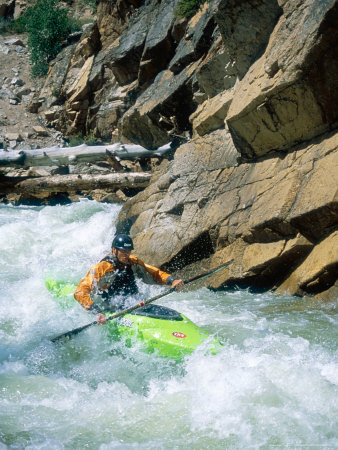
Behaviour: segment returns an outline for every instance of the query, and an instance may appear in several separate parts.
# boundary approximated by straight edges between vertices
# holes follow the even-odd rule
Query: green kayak
[[[108,321],[106,326],[112,338],[116,340],[124,339],[127,346],[132,346],[137,342],[141,343],[141,348],[148,352],[153,352],[165,357],[180,359],[186,355],[190,354],[204,343],[206,352],[213,354],[217,353],[220,349],[222,345],[218,339],[212,336],[206,331],[196,325],[184,315],[170,308],[153,304],[148,304],[114,320]],[[46,283],[47,289],[52,293],[62,307],[67,308],[72,307],[76,301],[73,296],[76,285],[55,281],[47,278]],[[106,313],[107,318],[112,314]]]

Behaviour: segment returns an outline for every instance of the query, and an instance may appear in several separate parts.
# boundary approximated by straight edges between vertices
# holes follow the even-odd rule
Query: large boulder
[[[264,55],[252,65],[237,87],[226,121],[244,158],[250,159],[260,157],[272,151],[287,149],[300,142],[308,140],[331,129],[337,120],[338,91],[336,74],[338,69],[337,54],[338,31],[336,26],[338,5],[335,0],[325,0],[318,2],[307,0],[300,3],[296,0],[290,0],[283,3],[284,12],[272,33]]]
[[[212,281],[215,288],[230,284],[252,284],[266,288],[271,288],[282,283],[291,270],[295,270],[323,238],[324,234],[335,227],[338,219],[338,205],[336,196],[338,153],[336,136],[329,136],[320,143],[314,141],[306,147],[301,147],[285,156],[278,155],[260,162],[243,164],[233,167],[224,167],[226,161],[231,161],[237,154],[229,134],[224,130],[219,130],[202,137],[197,138],[181,147],[175,154],[175,160],[165,166],[146,190],[124,205],[120,214],[118,229],[132,232],[139,256],[148,256],[151,252],[155,264],[172,269],[179,268],[203,258],[209,258],[213,266],[233,257],[235,262],[228,271],[216,275]],[[306,224],[309,210],[307,186],[317,183],[320,178],[323,189],[312,191],[312,210],[325,211],[329,217],[331,225],[323,229],[320,214],[312,215],[312,234]]]
[[[224,128],[224,121],[229,109],[233,96],[233,90],[226,90],[201,104],[193,114],[189,118],[192,124],[194,132],[201,136],[217,129]]]
[[[294,295],[315,294],[322,291],[325,291],[333,285],[337,280],[338,268],[338,231],[335,231],[326,238],[321,241],[311,252],[305,260],[278,288],[278,293],[288,293]]]

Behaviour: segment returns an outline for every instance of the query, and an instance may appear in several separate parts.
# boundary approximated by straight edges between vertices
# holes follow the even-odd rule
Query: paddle
[[[117,312],[107,318],[107,320],[112,320],[131,312],[136,309],[146,305],[175,291],[175,287],[165,291],[164,292],[132,306],[119,312]],[[231,260],[219,266],[208,271],[193,277],[183,282],[185,285],[197,280],[207,277],[218,272],[231,264],[234,260]],[[98,323],[94,321],[85,325],[61,334],[51,339],[52,343],[64,338],[73,336],[90,327]]]

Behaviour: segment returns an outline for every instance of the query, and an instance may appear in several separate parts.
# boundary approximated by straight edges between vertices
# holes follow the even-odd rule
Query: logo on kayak
[[[179,332],[173,332],[172,335],[178,338],[185,338],[187,337],[186,334]]]

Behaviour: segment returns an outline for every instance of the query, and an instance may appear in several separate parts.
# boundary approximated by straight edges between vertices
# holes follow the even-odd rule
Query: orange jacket
[[[85,277],[81,280],[76,289],[74,295],[75,299],[87,310],[91,309],[95,302],[94,298],[96,294],[100,295],[105,290],[109,288],[113,282],[115,277],[115,268],[112,261],[107,258],[109,260],[103,260],[94,266],[90,268]],[[159,284],[171,284],[174,279],[175,278],[170,275],[153,266],[146,264],[135,255],[129,255],[129,263],[135,275],[144,279],[148,282],[155,282]]]

